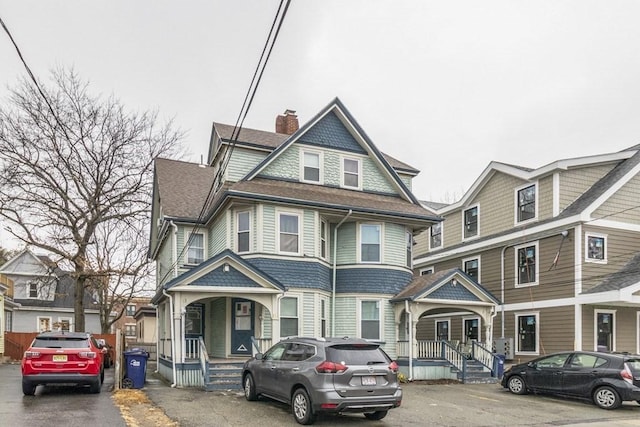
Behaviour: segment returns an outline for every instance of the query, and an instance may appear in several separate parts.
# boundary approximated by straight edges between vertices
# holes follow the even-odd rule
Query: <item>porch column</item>
[[[175,338],[176,342],[174,346],[176,354],[174,355],[176,362],[181,363],[185,362],[186,344],[184,330],[184,318],[186,313],[186,309],[183,305],[182,300],[182,296],[180,293],[176,293],[174,300],[174,311],[172,314],[172,320],[174,323]]]
[[[280,339],[280,312],[279,301],[282,295],[274,295],[272,299],[273,303],[272,304],[271,318],[272,326],[272,345],[277,343]]]

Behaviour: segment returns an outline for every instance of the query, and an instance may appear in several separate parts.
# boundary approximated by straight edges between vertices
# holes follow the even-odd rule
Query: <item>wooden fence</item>
[[[11,332],[5,332],[4,342],[5,346],[5,351],[4,356],[16,361],[21,360],[24,352],[30,345],[33,340],[38,333],[34,332],[29,333]],[[115,334],[94,334],[95,339],[103,339],[115,349],[116,343],[116,339]]]

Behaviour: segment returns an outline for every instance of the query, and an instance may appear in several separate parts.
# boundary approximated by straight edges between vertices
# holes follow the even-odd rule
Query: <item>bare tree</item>
[[[149,211],[151,197],[153,160],[158,156],[170,157],[179,151],[180,132],[172,130],[171,122],[161,126],[156,125],[157,112],[130,113],[114,96],[105,99],[89,94],[87,82],[81,80],[74,71],[58,70],[52,73],[52,87],[37,86],[25,78],[11,92],[8,105],[0,108],[0,218],[8,223],[7,231],[23,243],[49,251],[57,263],[69,265],[75,280],[74,328],[79,331],[85,330],[83,298],[86,289],[95,285],[97,280],[110,284],[115,277],[128,278],[136,275],[134,265],[110,264],[113,258],[100,258],[106,241],[117,238],[119,233],[143,224]],[[137,249],[144,254],[146,247],[142,246]],[[112,224],[121,224],[119,230]]]

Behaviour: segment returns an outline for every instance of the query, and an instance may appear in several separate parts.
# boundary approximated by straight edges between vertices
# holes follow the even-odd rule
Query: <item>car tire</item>
[[[90,386],[90,393],[96,394],[101,392],[102,382],[100,375]]]
[[[514,375],[508,379],[507,386],[510,392],[519,395],[523,395],[527,393],[527,389],[526,384],[523,378],[518,375]]]
[[[378,411],[370,413],[365,413],[364,416],[369,420],[380,420],[386,417],[388,411],[384,410],[385,411]]]
[[[595,404],[599,407],[603,409],[615,409],[621,406],[622,402],[619,394],[614,388],[607,386],[603,386],[596,389],[593,395],[593,400]]]
[[[29,382],[23,379],[22,382],[22,386],[23,394],[26,396],[34,396],[37,385]]]
[[[296,422],[303,425],[310,425],[315,421],[316,415],[313,411],[311,401],[308,394],[304,388],[297,388],[293,394],[291,402],[292,409],[292,413]]]
[[[244,389],[244,394],[247,401],[253,401],[257,400],[258,396],[255,387],[255,382],[253,378],[252,374],[247,374],[244,379],[243,383]]]
[[[105,377],[104,368],[102,371],[101,369],[100,378],[101,383],[104,383],[104,375]]]

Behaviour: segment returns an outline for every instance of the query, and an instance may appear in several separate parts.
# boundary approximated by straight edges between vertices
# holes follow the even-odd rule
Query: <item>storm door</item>
[[[251,355],[251,337],[254,336],[255,303],[244,299],[232,298],[232,314],[231,337],[231,353],[235,355]]]

